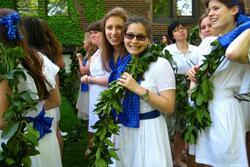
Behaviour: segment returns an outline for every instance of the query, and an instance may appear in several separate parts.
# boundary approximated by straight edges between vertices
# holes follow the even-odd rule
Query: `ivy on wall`
[[[88,22],[92,22],[100,19],[103,18],[104,14],[104,4],[103,0],[79,0],[81,4],[84,8],[84,14],[86,17]]]
[[[72,1],[73,0],[66,0],[68,7],[69,16],[47,16],[46,4],[46,0],[38,0],[38,6],[39,4],[38,12],[38,16],[47,21],[49,25],[63,46],[68,46],[79,45],[82,43],[83,37],[83,33],[80,26],[80,21],[78,12],[75,7]],[[0,0],[0,8],[8,8],[17,9],[17,0]]]
[[[16,6],[16,0],[7,0],[9,1],[5,0],[0,0],[0,8],[15,8]]]
[[[58,38],[64,47],[65,46],[79,45],[82,43],[83,37],[83,33],[80,27],[80,21],[78,12],[75,7],[72,1],[73,0],[66,0],[68,7],[69,16],[47,16],[46,5],[46,3],[44,3],[44,0],[39,0],[40,2],[38,3],[45,6],[41,9],[40,9],[39,13],[42,18],[47,21],[49,25]]]

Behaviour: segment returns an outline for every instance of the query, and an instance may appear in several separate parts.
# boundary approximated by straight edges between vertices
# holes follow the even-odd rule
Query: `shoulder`
[[[164,49],[165,50],[172,50],[176,48],[176,44],[169,44],[171,45],[167,45]]]

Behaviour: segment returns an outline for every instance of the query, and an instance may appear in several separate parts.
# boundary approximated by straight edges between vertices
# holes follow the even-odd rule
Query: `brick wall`
[[[152,0],[104,0],[104,7],[105,13],[114,7],[118,6],[122,7],[131,15],[138,15],[143,16],[147,18],[152,21]],[[152,23],[152,30],[153,36],[159,37],[160,36],[166,32],[167,28],[167,24]],[[87,29],[86,28],[88,24],[86,17],[84,15],[84,8],[81,7],[79,3],[77,3],[77,0],[73,0],[80,14],[80,18],[81,24],[83,31]],[[250,0],[243,0],[245,4],[246,8],[246,12],[249,16],[250,14]],[[201,11],[202,14],[205,10],[205,7],[202,2],[203,1],[199,1],[202,3],[200,5]],[[191,25],[193,24],[188,25],[189,29],[197,24],[195,23],[195,24]]]

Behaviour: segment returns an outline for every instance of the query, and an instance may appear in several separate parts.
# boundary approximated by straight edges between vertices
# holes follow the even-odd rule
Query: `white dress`
[[[35,156],[31,156],[32,166],[33,167],[62,167],[60,152],[58,141],[55,133],[52,131],[53,132],[47,134],[39,140],[39,146],[37,146],[37,150],[41,153]],[[44,61],[44,67],[43,72],[45,76],[45,77],[52,87],[54,88],[56,83],[55,78],[56,73],[58,72],[59,68],[52,63],[46,56],[42,56],[42,57]],[[24,69],[27,78],[25,81],[21,81],[19,85],[18,86],[18,90],[22,91],[23,90],[30,90],[37,93],[37,89],[33,79]],[[29,111],[27,115],[28,116],[34,117],[38,115],[38,113],[42,110],[44,102],[40,101],[37,105],[37,111]],[[37,95],[31,97],[35,98],[33,99],[38,99]],[[52,116],[49,114],[47,112],[45,116]],[[0,142],[4,142],[3,138]],[[49,88],[48,90],[52,89],[48,87]],[[53,131],[53,126],[52,129]]]
[[[80,83],[78,95],[76,106],[76,108],[78,111],[77,115],[78,117],[79,118],[84,120],[88,120],[89,118],[89,90],[85,91],[81,91],[81,83]]]
[[[247,158],[246,154],[245,135],[245,128],[243,116],[242,112],[241,107],[238,100],[234,96],[234,92],[238,92],[240,88],[242,79],[245,71],[246,70],[245,66],[231,61],[225,58],[211,78],[211,80],[214,86],[213,92],[214,96],[212,100],[209,103],[208,109],[211,117],[212,123],[211,127],[204,130],[198,135],[198,139],[196,144],[192,151],[195,155],[196,162],[213,166],[226,167],[243,167],[248,166]],[[212,47],[209,45],[206,47],[211,48],[209,52],[203,55],[207,54],[211,51]],[[210,40],[211,39],[207,38],[203,41]]]
[[[94,133],[96,130],[91,127],[99,120],[98,114],[94,113],[95,105],[98,101],[99,96],[100,98],[100,93],[106,89],[107,89],[107,86],[104,86],[96,84],[89,84],[89,124],[88,131]],[[90,75],[93,77],[101,77],[106,76],[108,80],[109,74],[106,70],[105,71],[102,67],[102,58],[100,54],[100,50],[98,49],[90,59]]]
[[[164,117],[162,114],[158,117],[153,119],[140,120],[139,128],[129,128],[121,125],[119,136],[115,136],[116,146],[119,150],[118,151],[118,155],[121,161],[115,161],[115,164],[111,166],[122,167],[173,167],[168,132],[167,125]],[[140,85],[145,88],[149,90],[158,94],[162,91],[166,90],[175,89],[175,79],[173,71],[171,66],[169,62],[162,58],[158,58],[157,62],[150,64],[149,69],[144,75],[145,80],[142,81]],[[140,113],[145,113],[154,110],[146,101],[140,100]]]

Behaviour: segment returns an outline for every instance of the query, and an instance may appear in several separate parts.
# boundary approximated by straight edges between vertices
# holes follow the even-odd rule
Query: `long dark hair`
[[[35,49],[44,54],[54,63],[57,64],[57,60],[58,60],[62,59],[63,55],[63,50],[62,46],[58,40],[57,39],[50,27],[48,26],[47,22],[39,18],[35,17],[25,17],[22,21],[22,22],[27,33],[28,41],[30,46]]]
[[[4,46],[9,47],[14,47],[18,46],[22,48],[25,56],[23,61],[22,62],[23,67],[28,70],[34,80],[35,83],[37,88],[40,99],[43,99],[48,98],[49,94],[45,84],[46,80],[43,74],[42,70],[43,66],[43,62],[42,58],[38,56],[35,52],[30,49],[28,45],[25,32],[21,24],[20,25],[18,21],[17,25],[19,33],[22,34],[23,38],[21,39],[16,38],[10,41],[7,34],[7,30],[8,31],[4,25],[0,25],[0,41]],[[3,8],[1,9],[0,10],[0,17],[6,16],[12,13],[16,13],[17,12],[11,9]]]

